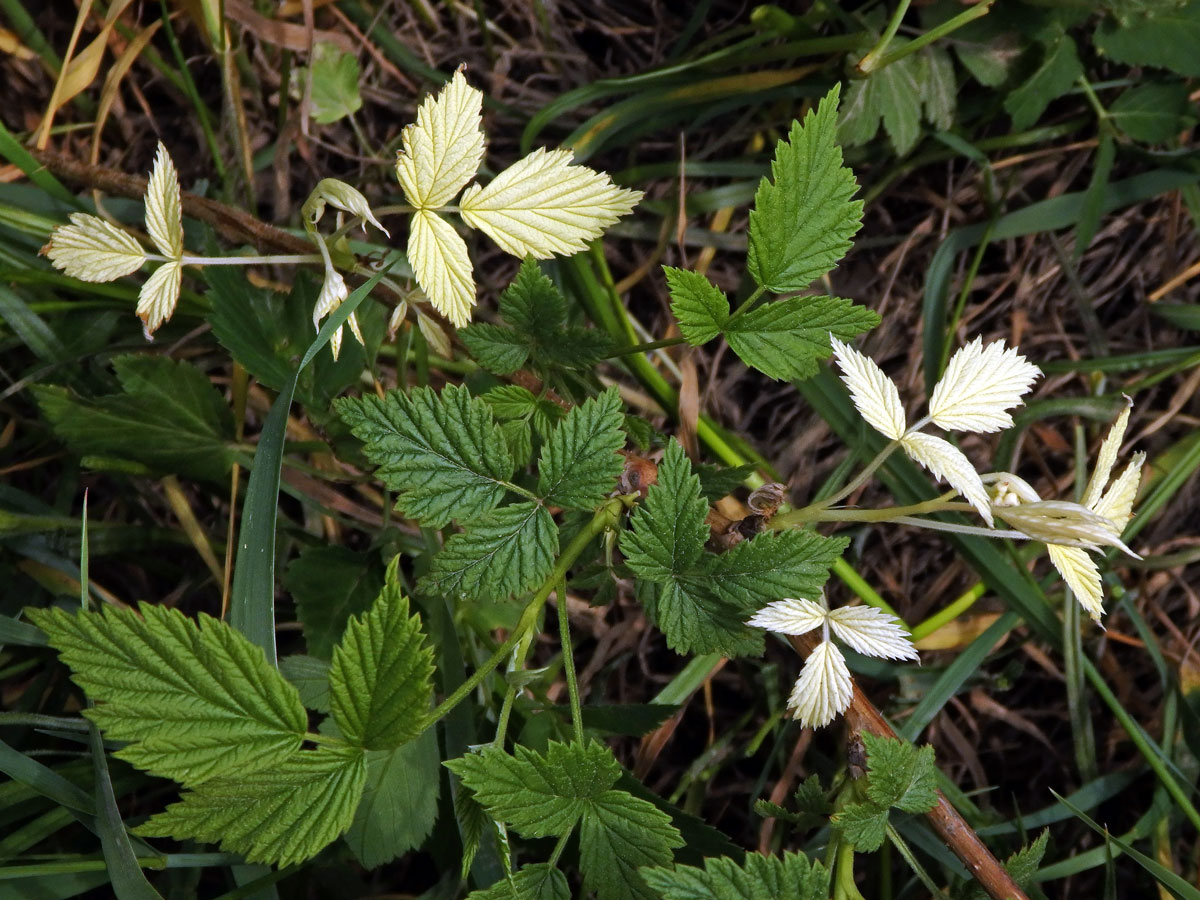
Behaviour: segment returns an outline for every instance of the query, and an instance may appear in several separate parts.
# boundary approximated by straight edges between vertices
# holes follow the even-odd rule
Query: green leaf
[[[842,165],[842,152],[835,142],[839,86],[835,86],[815,110],[806,115],[802,124],[794,121],[787,141],[778,142],[772,166],[773,183],[765,178],[760,182],[750,216],[748,268],[758,284],[771,292],[780,293],[802,290],[833,268],[851,246],[851,238],[861,226],[862,202],[850,199],[858,189],[852,172]]]
[[[247,774],[226,775],[199,785],[182,795],[181,799],[134,830],[137,835],[218,843],[224,851],[240,853],[250,862],[261,862],[285,866],[308,859],[344,832],[350,824],[363,790],[367,769],[364,752],[358,748],[322,746],[314,750],[298,751],[274,766]]]
[[[712,339],[722,332],[730,312],[730,305],[725,294],[700,273],[663,266],[671,298],[672,311],[679,323],[680,332],[692,346],[699,346]]]
[[[639,867],[667,865],[672,861],[671,849],[684,844],[678,832],[670,823],[670,817],[646,801],[619,790],[610,790],[593,800],[582,819],[579,838],[580,865],[585,888],[595,890],[599,900],[628,900],[632,898],[655,899],[638,872]]]
[[[532,415],[538,407],[539,403],[538,398],[526,388],[515,385],[501,385],[486,392],[482,397],[491,407],[494,414],[501,419],[523,418]]]
[[[744,541],[722,554],[710,554],[705,571],[713,591],[748,617],[763,606],[782,597],[818,597],[825,583],[830,569],[845,550],[849,539],[824,537],[813,532],[794,529],[782,532],[765,532],[748,541]]]
[[[306,709],[328,714],[330,710],[329,661],[306,655],[297,654],[281,658],[278,664],[281,674],[296,687],[302,702]]]
[[[709,503],[713,503],[730,494],[744,483],[758,468],[752,463],[727,468],[708,464],[700,464],[693,467],[700,480],[702,494]]]
[[[486,889],[474,891],[469,895],[468,900],[570,900],[571,892],[565,876],[557,869],[549,864],[539,863],[524,866],[510,878],[498,881]]]
[[[233,458],[229,443],[233,435],[232,416],[225,402],[202,372],[189,364],[162,356],[132,355],[115,358],[112,363],[123,392],[88,400],[73,396],[58,386],[38,385],[31,387],[40,407],[57,435],[75,452],[84,455],[109,456],[141,462],[155,471],[170,474],[175,473],[225,484]]]
[[[387,582],[368,613],[350,620],[340,643],[334,651],[329,678],[332,717],[348,743],[370,750],[389,750],[408,742],[422,733],[425,719],[433,697],[433,649],[427,642],[418,616],[409,614],[409,603],[398,584],[397,557],[389,568]]]
[[[903,156],[910,152],[919,140],[923,90],[922,77],[929,71],[917,55],[910,55],[873,72],[866,78],[851,82],[838,125],[838,137],[847,146],[861,146],[873,139],[881,122],[897,155]],[[893,40],[889,47],[902,46],[903,41]]]
[[[878,325],[880,319],[876,313],[845,299],[826,296],[791,297],[765,304],[729,322],[725,333],[730,346],[744,362],[776,380],[792,380],[810,377],[817,372],[817,361],[831,354],[830,333],[846,341]]]
[[[284,586],[294,599],[309,653],[321,659],[329,659],[351,616],[368,610],[384,584],[383,568],[375,554],[359,553],[339,546],[318,546],[304,549],[298,558],[289,564],[284,575]]]
[[[1032,885],[1048,845],[1049,829],[1044,829],[1035,841],[1010,855],[1004,862],[1004,868],[1019,886],[1027,890]],[[963,894],[960,900],[987,900],[987,894],[977,882],[972,882]]]
[[[1185,129],[1193,126],[1196,121],[1187,85],[1180,82],[1157,83],[1147,82],[1128,88],[1110,106],[1108,112],[1113,123],[1130,138],[1149,144],[1160,144],[1170,140]]]
[[[747,853],[743,866],[727,858],[712,858],[704,860],[704,869],[688,866],[642,869],[642,875],[649,886],[665,900],[779,900],[826,900],[830,891],[830,872],[819,862],[811,861],[802,853],[785,852],[781,857]]]
[[[476,794],[476,798],[497,818],[527,837],[562,836],[581,823],[580,862],[586,888],[596,890],[601,900],[625,900],[650,896],[636,870],[639,865],[668,863],[672,848],[683,845],[678,831],[670,823],[670,817],[650,803],[613,788],[622,771],[610,751],[594,741],[586,745],[551,742],[544,757],[518,744],[511,756],[496,746],[446,763]]]
[[[600,395],[572,408],[551,433],[540,454],[537,492],[546,504],[589,511],[602,502],[614,488],[625,463],[618,451],[624,446],[620,395],[613,386]]]
[[[559,548],[557,528],[549,512],[541,505],[529,502],[513,504],[490,512],[475,521],[467,531],[452,536],[434,558],[431,571],[421,579],[421,590],[436,595],[442,595],[468,602],[499,601],[523,592],[544,580],[549,575]]]
[[[906,812],[919,813],[927,812],[937,804],[936,777],[933,748],[927,745],[919,748],[901,739],[877,736],[864,733],[862,737],[868,753],[869,774],[866,792],[869,799],[880,808],[894,807]]]
[[[110,740],[130,742],[114,755],[148,772],[192,786],[231,772],[246,773],[274,767],[297,750],[307,729],[307,715],[296,691],[267,661],[264,652],[228,625],[201,613],[198,623],[174,609],[142,603],[137,611],[107,607],[101,612],[68,613],[61,609],[27,610],[28,617],[44,631],[73,671],[73,678],[98,705],[83,712]]]
[[[1124,27],[1113,21],[1104,21],[1094,35],[1095,45],[1100,52],[1119,62],[1131,65],[1145,65],[1166,68],[1188,77],[1200,77],[1200,55],[1195,51],[1200,44],[1200,0],[1193,0],[1176,8],[1159,11],[1152,17],[1132,17]]]
[[[888,819],[887,808],[881,809],[871,804],[859,803],[848,805],[832,817],[832,823],[840,829],[857,850],[871,852],[879,849],[885,839]]]
[[[311,87],[309,111],[313,121],[319,124],[330,124],[359,110],[363,104],[359,91],[360,72],[356,55],[330,42],[318,42],[313,47],[311,69]]]
[[[447,385],[440,394],[428,387],[414,390],[408,395],[393,390],[384,397],[343,398],[334,403],[339,413],[366,446],[367,457],[380,467],[376,474],[388,488],[397,492],[397,508],[429,527],[441,528],[454,519],[469,521],[492,510],[503,497],[515,466],[487,402],[471,396],[466,386]]]
[[[944,131],[953,128],[958,87],[952,60],[948,52],[940,46],[932,45],[916,55],[920,65],[919,81],[925,120],[938,129]]]
[[[414,741],[392,750],[367,752],[367,772],[363,794],[344,839],[360,863],[367,869],[376,868],[419,846],[431,832],[436,821],[440,785],[439,770],[440,763],[436,731],[430,728]]]
[[[1012,126],[1015,131],[1022,131],[1034,125],[1050,103],[1071,89],[1083,72],[1074,40],[1064,33],[1051,42],[1044,45],[1042,62],[1029,79],[1008,94],[1004,101],[1004,106],[1012,119]]]
[[[582,746],[551,741],[544,756],[522,745],[514,745],[512,756],[499,747],[487,746],[478,752],[444,763],[475,793],[476,799],[496,818],[508,824],[528,838],[559,836],[571,830],[583,814],[586,801],[594,800],[610,790],[621,775],[620,766],[607,748],[594,741]]]
[[[474,323],[458,330],[458,334],[472,356],[484,370],[497,375],[507,375],[522,369],[530,354],[529,341],[513,329],[490,323]]]

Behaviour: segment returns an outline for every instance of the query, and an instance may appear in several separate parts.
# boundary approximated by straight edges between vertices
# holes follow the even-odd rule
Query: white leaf
[[[906,419],[896,386],[871,359],[831,335],[830,339],[834,354],[843,373],[842,379],[850,390],[853,403],[867,423],[889,439],[896,440],[902,437],[906,429]]]
[[[55,228],[43,252],[49,257],[53,265],[71,277],[90,282],[108,282],[129,274],[140,268],[145,261],[145,251],[131,236],[98,217],[82,213],[71,213],[69,225]]]
[[[418,109],[415,124],[407,126],[402,133],[402,148],[396,160],[397,175],[406,198],[416,209],[435,209],[448,203],[476,173],[483,155],[484,137],[481,127],[482,93],[468,84],[460,68],[436,96],[427,97]]]
[[[319,330],[321,320],[335,311],[348,296],[349,291],[344,279],[331,263],[326,264],[325,277],[313,311],[313,327]]]
[[[1119,531],[1123,531],[1132,516],[1132,507],[1140,482],[1141,470],[1146,454],[1139,452],[1134,454],[1129,465],[1093,507],[1093,511],[1113,522]]]
[[[160,253],[171,259],[179,259],[183,252],[183,236],[180,191],[176,169],[164,145],[159,141],[152,170],[148,181],[145,199],[145,221],[148,234]]]
[[[469,322],[475,301],[475,289],[471,264],[465,243],[451,225],[429,210],[418,210],[413,217],[407,249],[408,259],[417,280],[426,295],[436,309],[458,328]]]
[[[418,327],[420,332],[424,337],[429,346],[436,354],[448,359],[453,358],[453,352],[451,343],[448,337],[441,327],[431,318],[418,311],[417,316]]]
[[[1128,423],[1132,403],[1130,400],[1110,429],[1099,450],[1096,464],[1081,501],[1083,505],[1093,509],[1098,502],[1111,475]]]
[[[929,402],[930,415],[933,422],[943,429],[986,433],[1012,427],[1013,420],[1006,410],[1023,404],[1022,396],[1041,373],[1037,367],[1030,363],[1013,348],[1006,349],[1002,340],[984,346],[978,337],[953,355],[943,376],[935,387]]]
[[[832,642],[826,641],[818,645],[806,661],[788,700],[788,705],[795,710],[795,715],[802,725],[816,728],[826,725],[848,708],[853,694],[853,689],[850,674],[840,650]]]
[[[908,634],[893,618],[877,608],[869,606],[840,607],[829,612],[829,620],[834,634],[854,650],[865,655],[890,659],[917,659],[918,655],[909,638]]]
[[[146,333],[152,334],[165,320],[169,319],[175,308],[180,292],[182,265],[177,261],[171,261],[160,266],[145,283],[140,290],[136,313],[143,320]]]
[[[569,255],[584,249],[587,241],[598,237],[621,216],[629,213],[642,196],[641,192],[615,187],[608,175],[582,166],[571,166],[572,153],[566,150],[545,151],[540,148],[502,172],[484,188],[474,185],[467,189],[459,203],[463,218],[468,224],[485,232],[505,251],[518,257],[532,256],[541,260],[554,255]]]
[[[1084,549],[1053,544],[1048,544],[1047,548],[1050,560],[1083,607],[1094,620],[1098,621],[1103,613],[1101,578],[1096,564]]]
[[[390,238],[389,233],[374,216],[364,195],[352,186],[335,178],[326,178],[321,180],[310,194],[301,211],[306,221],[315,226],[322,217],[327,204],[368,221]]]
[[[979,475],[964,454],[944,439],[916,432],[903,436],[901,444],[909,456],[936,476],[945,480],[963,496],[980,514],[990,527],[994,524],[988,495]]]
[[[1120,540],[1120,531],[1112,520],[1072,501],[1040,501],[1009,507],[997,507],[993,510],[998,516],[1026,535],[1043,542],[1095,549],[1105,545],[1113,545],[1135,556]]]
[[[786,598],[769,604],[748,620],[747,624],[782,634],[793,635],[802,635],[822,625],[826,621],[827,611],[821,604],[809,600]]]

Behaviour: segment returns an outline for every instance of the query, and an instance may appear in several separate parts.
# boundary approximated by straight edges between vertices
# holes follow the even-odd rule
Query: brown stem
[[[1029,900],[1026,895],[974,831],[940,791],[937,791],[938,803],[926,816],[936,833],[964,864],[968,870],[993,900]],[[867,698],[855,682],[851,703],[844,717],[852,735],[865,732],[873,735],[894,738],[898,737],[879,711]],[[802,657],[807,657],[819,642],[816,635],[812,633],[790,638],[792,644]]]

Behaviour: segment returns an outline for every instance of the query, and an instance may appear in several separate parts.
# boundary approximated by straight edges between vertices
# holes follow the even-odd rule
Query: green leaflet
[[[580,864],[586,888],[596,891],[601,900],[628,900],[652,897],[636,870],[639,865],[661,865],[671,862],[671,849],[682,845],[682,839],[667,815],[648,802],[612,787],[620,776],[620,766],[607,749],[595,742],[584,745],[551,742],[544,756],[519,745],[511,756],[496,746],[446,763],[476,795],[476,799],[494,816],[528,837],[560,836],[580,824]]]
[[[61,609],[27,610],[28,618],[42,629],[73,671],[73,678],[99,705],[84,712],[112,740],[130,742],[114,755],[144,770],[193,786],[232,772],[245,773],[274,767],[297,751],[307,728],[307,717],[296,690],[267,661],[263,651],[227,625],[202,613],[198,623],[173,609],[142,603],[138,611],[108,607],[102,612],[68,613]]]
[[[440,761],[436,730],[431,728],[409,743],[391,750],[371,751],[367,753],[367,773],[363,795],[344,840],[360,863],[367,869],[376,868],[419,846],[432,830],[436,820],[440,785]]]
[[[431,571],[421,579],[421,590],[435,595],[439,594],[469,602],[502,601],[515,594],[519,594],[545,579],[551,570],[559,548],[557,528],[549,512],[538,503],[523,502],[496,509],[473,522],[467,531],[453,535],[434,558]]]
[[[1200,0],[1193,0],[1174,9],[1156,10],[1152,16],[1130,16],[1123,26],[1114,21],[1105,21],[1095,33],[1095,46],[1104,54],[1119,62],[1131,65],[1145,65],[1166,68],[1185,76],[1200,77],[1200,55],[1196,52],[1200,43]]]
[[[309,653],[318,658],[328,660],[350,617],[369,609],[384,585],[384,571],[376,553],[361,553],[339,546],[316,546],[306,548],[288,565],[284,575],[284,586],[293,597]]]
[[[926,746],[919,748],[901,739],[862,734],[868,755],[869,770],[865,791],[868,802],[850,804],[834,815],[832,822],[858,850],[873,851],[881,846],[885,838],[890,808],[915,813],[927,812],[937,804],[936,772],[932,747]]]
[[[278,668],[285,678],[297,688],[302,702],[307,709],[327,714],[330,710],[329,662],[312,656],[298,654],[279,658]]]
[[[307,859],[348,829],[363,791],[367,768],[364,752],[358,748],[322,746],[314,750],[299,751],[270,768],[248,773],[228,774],[199,785],[182,795],[181,799],[134,830],[139,835],[219,843],[224,850],[243,854],[248,862],[263,862],[284,866]]]
[[[233,457],[229,444],[233,436],[232,418],[228,406],[203,373],[190,364],[152,355],[131,355],[114,358],[113,364],[122,392],[87,400],[72,395],[64,388],[48,385],[32,387],[41,409],[56,432],[76,453],[134,460],[160,472],[181,474],[221,483],[225,482]]]
[[[599,396],[571,409],[551,433],[540,454],[537,492],[546,504],[590,511],[603,501],[614,488],[625,464],[618,452],[624,445],[622,406],[618,390],[613,386]]]
[[[1114,124],[1129,137],[1135,140],[1151,144],[1165,143],[1185,129],[1195,124],[1196,120],[1187,85],[1181,82],[1160,83],[1148,82],[1126,89],[1109,107],[1109,115]]]
[[[695,346],[724,333],[730,346],[743,361],[773,378],[789,380],[811,376],[817,371],[817,361],[830,356],[830,333],[846,341],[876,326],[880,321],[877,314],[848,300],[825,296],[793,297],[766,304],[732,319],[727,297],[703,276],[693,272],[664,267],[672,299],[672,308],[685,338]]]
[[[310,112],[313,121],[319,124],[333,123],[359,110],[362,104],[359,88],[360,76],[358,60],[354,53],[348,52],[329,42],[319,42],[312,46]],[[297,74],[302,79],[306,73],[300,69]]]
[[[851,246],[850,239],[861,227],[862,202],[850,199],[858,188],[852,172],[842,164],[841,148],[836,144],[839,86],[835,86],[801,122],[794,122],[787,141],[778,142],[772,166],[773,183],[764,177],[755,194],[754,209],[750,212],[748,269],[759,285],[775,294],[804,290],[816,279],[831,270]]]
[[[559,370],[589,370],[609,352],[611,342],[602,332],[567,324],[567,300],[550,279],[544,275],[534,259],[526,258],[513,282],[500,296],[499,312],[507,325],[476,323],[459,330],[459,335],[481,367],[495,374],[510,374],[528,364],[544,372]]]
[[[849,539],[824,537],[814,532],[793,529],[777,533],[765,532],[748,541],[744,541],[722,554],[707,554],[704,571],[713,591],[748,617],[766,604],[784,597],[818,597],[828,577],[829,570],[845,550]]]
[[[833,823],[842,831],[845,837],[857,850],[871,852],[880,849],[885,839],[889,814],[887,808],[881,809],[868,803],[852,803],[845,807],[832,818]]]
[[[571,894],[568,882],[561,872],[551,865],[538,863],[524,866],[509,879],[502,879],[485,889],[472,892],[467,900],[569,900]]]
[[[1049,829],[1044,829],[1035,840],[1009,856],[1004,863],[1004,867],[1018,885],[1027,890],[1032,884],[1048,845]],[[987,900],[987,894],[977,882],[972,882],[963,893],[962,900]]]
[[[409,602],[400,589],[397,572],[398,556],[389,568],[387,583],[368,612],[349,621],[340,644],[334,651],[329,673],[331,715],[346,741],[369,750],[388,750],[412,740],[424,731],[424,719],[433,698],[433,651],[426,640],[418,616],[409,616]]]
[[[802,853],[785,852],[781,857],[748,854],[742,866],[727,858],[711,858],[705,860],[703,869],[689,866],[643,869],[641,873],[647,884],[665,900],[776,900],[781,897],[790,900],[826,900],[830,890],[830,872],[819,862],[812,862]]]
[[[467,522],[490,511],[502,499],[515,465],[486,401],[471,396],[466,386],[447,385],[440,393],[429,387],[416,389],[407,395],[393,390],[384,398],[368,396],[335,400],[337,411],[366,446],[366,456],[379,467],[376,475],[397,494],[397,507],[429,527],[444,527],[452,518]]]
[[[1004,101],[1004,106],[1012,118],[1013,129],[1017,131],[1025,130],[1035,124],[1050,103],[1071,89],[1083,71],[1074,40],[1063,32],[1042,46],[1043,56],[1042,63],[1029,79],[1008,94]]]

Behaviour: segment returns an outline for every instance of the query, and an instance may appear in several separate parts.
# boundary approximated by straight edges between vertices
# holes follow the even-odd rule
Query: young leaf
[[[182,266],[178,261],[171,261],[160,266],[141,287],[135,313],[143,320],[146,331],[151,334],[155,331],[172,315],[178,300],[181,286]]]
[[[431,832],[436,821],[440,783],[438,743],[436,731],[430,728],[412,742],[391,750],[371,751],[367,753],[367,772],[363,794],[344,839],[360,863],[367,869],[376,868],[419,846]]]
[[[705,858],[703,869],[689,866],[676,866],[672,868],[643,868],[641,873],[647,884],[665,900],[779,900],[826,900],[830,891],[830,872],[819,862],[810,861],[804,853],[784,852],[783,856],[766,856],[748,853],[742,866],[727,858]]]
[[[242,774],[275,767],[298,750],[307,728],[307,716],[296,689],[267,661],[263,651],[226,624],[201,613],[198,623],[174,609],[142,603],[138,611],[106,607],[103,612],[68,613],[61,609],[27,610],[28,618],[41,628],[72,670],[73,678],[97,704],[83,713],[112,740],[130,742],[114,755],[144,770],[191,786],[234,772]]]
[[[670,863],[671,849],[683,843],[669,816],[648,802],[612,787],[620,776],[620,767],[609,751],[595,742],[584,745],[551,742],[544,757],[518,744],[512,757],[496,746],[445,764],[475,792],[478,800],[496,817],[527,837],[561,836],[580,824],[581,867],[586,887],[596,890],[601,900],[630,900],[645,896],[645,886],[635,868],[640,865]]]
[[[228,441],[233,435],[232,417],[225,401],[202,372],[186,362],[176,362],[164,356],[133,355],[116,357],[112,363],[123,392],[90,400],[75,399],[63,389],[47,384],[34,389],[40,408],[57,433],[76,453],[112,456],[139,461],[157,471],[181,474],[224,483],[233,458]]]
[[[867,749],[869,766],[867,796],[877,806],[884,809],[893,807],[906,812],[919,813],[927,812],[937,804],[936,779],[933,748],[927,745],[919,748],[906,741],[863,733],[862,737]]]
[[[869,425],[889,439],[897,440],[903,436],[907,426],[904,409],[899,397],[898,389],[873,360],[837,339],[832,339],[833,352],[843,373],[842,380],[850,391],[853,404]]]
[[[365,445],[368,458],[380,467],[376,475],[391,489],[397,491],[397,507],[429,527],[442,528],[453,518],[468,521],[489,512],[503,497],[515,466],[486,401],[471,396],[467,388],[448,384],[440,394],[428,387],[415,390],[408,395],[393,390],[384,398],[369,396],[340,399],[334,404],[339,413]]]
[[[418,109],[415,124],[407,126],[401,133],[402,147],[396,162],[397,175],[407,201],[418,209],[435,209],[448,203],[474,175],[482,159],[484,143],[481,121],[482,92],[469,86],[460,67],[436,95],[427,96]]]
[[[407,256],[417,281],[435,308],[457,327],[465,326],[470,320],[476,294],[472,268],[465,241],[448,222],[429,209],[417,209],[411,220]]]
[[[852,697],[853,687],[849,671],[841,652],[832,641],[821,641],[806,661],[789,697],[788,706],[795,710],[796,717],[802,724],[815,728],[826,725],[847,709]]]
[[[539,148],[498,175],[484,189],[474,184],[464,192],[459,204],[463,218],[470,226],[484,231],[506,252],[521,258],[528,256],[543,259],[556,255],[570,255],[585,249],[587,241],[597,239],[606,228],[631,211],[642,196],[641,192],[615,187],[607,174],[571,164],[573,154],[568,150],[546,150]]]
[[[546,504],[588,511],[601,503],[614,488],[625,462],[618,452],[624,444],[620,395],[614,387],[578,406],[572,408],[552,432],[541,451],[537,492]]]
[[[1035,379],[1041,375],[1040,369],[1018,354],[1016,347],[1006,349],[1002,340],[983,345],[978,337],[952,356],[942,377],[933,390],[929,403],[930,418],[943,429],[988,433],[1011,427],[1014,422],[1006,410],[1023,404],[1022,395],[1027,392]]]
[[[293,597],[309,654],[324,660],[330,659],[350,617],[368,610],[384,585],[384,570],[375,554],[361,553],[339,546],[317,546],[304,549],[288,566],[284,575],[284,587]]]
[[[466,900],[570,900],[571,892],[567,880],[559,870],[548,864],[526,864],[509,878],[501,879],[485,889],[473,891]]]
[[[805,116],[803,123],[794,122],[787,141],[779,141],[772,165],[773,184],[764,177],[756,191],[754,208],[750,214],[748,267],[759,286],[776,293],[804,290],[816,279],[832,269],[851,246],[850,239],[861,226],[862,202],[850,199],[858,189],[852,172],[842,165],[842,154],[835,142],[839,86],[835,86],[819,105]]]
[[[679,323],[680,331],[687,341],[694,346],[699,346],[712,339],[722,332],[731,310],[726,295],[701,274],[693,271],[663,266],[671,297],[672,311]]]
[[[54,229],[45,251],[54,266],[72,277],[91,282],[104,282],[111,281],[138,270],[146,260],[145,251],[131,236],[102,219],[85,213],[72,213],[69,218],[71,224]]]
[[[907,633],[895,621],[893,617],[874,607],[868,606],[846,606],[829,611],[828,618],[831,628],[838,639],[863,655],[887,659],[917,659],[918,655]]]
[[[366,765],[363,750],[349,747],[320,747],[316,750],[296,752],[269,768],[228,774],[196,786],[182,795],[181,799],[133,830],[137,835],[217,843],[227,852],[241,853],[248,862],[262,862],[285,866],[308,859],[344,832],[351,822],[365,783]]]
[[[148,180],[145,198],[145,217],[147,232],[159,252],[170,259],[181,258],[183,250],[183,235],[180,191],[176,170],[165,146],[159,141],[152,170]]]
[[[486,514],[471,524],[467,531],[454,535],[434,558],[431,571],[421,579],[421,590],[467,602],[499,602],[529,589],[548,577],[559,549],[557,529],[549,512],[539,504],[522,502],[503,507]]]
[[[886,838],[886,827],[888,820],[887,808],[881,809],[869,803],[856,803],[848,805],[832,817],[833,824],[842,830],[845,836],[857,850],[868,852],[878,850]]]
[[[978,473],[960,450],[944,439],[918,432],[914,432],[903,437],[900,443],[908,456],[930,471],[934,476],[945,480],[961,494],[979,513],[989,526],[994,523],[987,492]]]
[[[392,749],[418,736],[433,695],[433,650],[427,643],[418,615],[409,616],[409,603],[399,587],[395,559],[389,569],[387,583],[368,613],[350,620],[339,645],[334,651],[329,676],[332,717],[348,743],[370,750]]]

